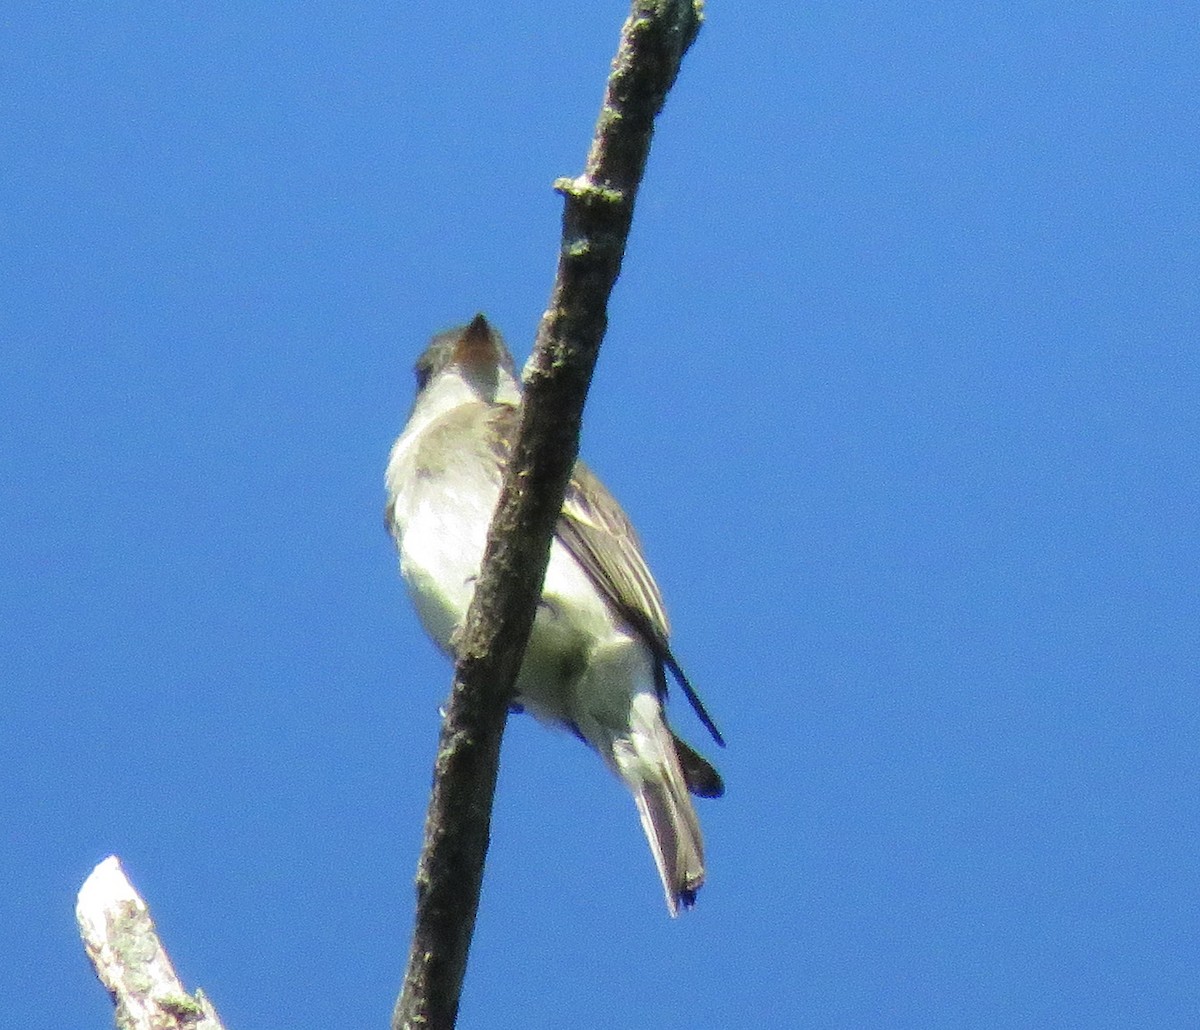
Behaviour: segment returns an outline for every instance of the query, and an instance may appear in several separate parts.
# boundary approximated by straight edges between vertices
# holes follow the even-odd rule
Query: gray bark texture
[[[98,865],[84,883],[77,897],[76,915],[85,950],[98,976],[114,1000],[116,1025],[121,1030],[224,1030],[212,1005],[200,990],[188,996],[157,936],[146,905],[126,877],[116,856],[110,856]]]

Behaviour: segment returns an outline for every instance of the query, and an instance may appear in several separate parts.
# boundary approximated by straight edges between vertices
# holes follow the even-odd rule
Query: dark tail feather
[[[685,783],[689,791],[696,796],[707,798],[718,798],[724,795],[724,782],[715,767],[672,731],[672,737]]]

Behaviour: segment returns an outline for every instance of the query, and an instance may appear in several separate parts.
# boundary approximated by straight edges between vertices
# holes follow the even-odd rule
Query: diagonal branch
[[[86,952],[99,978],[112,996],[116,1009],[116,1022],[120,1030],[223,1030],[210,1001],[198,989],[193,997],[187,994],[159,940],[146,905],[126,877],[116,856],[110,856],[96,866],[78,893],[76,915]]]
[[[622,33],[583,175],[554,183],[565,199],[562,239],[556,278],[526,374],[520,430],[491,527],[481,573],[464,629],[450,701],[443,721],[417,879],[416,925],[402,991],[393,1014],[393,1030],[453,1027],[479,900],[500,748],[507,707],[529,636],[548,561],[551,538],[577,454],[581,414],[607,320],[606,304],[619,272],[656,118],[702,21],[702,0],[635,0]]]

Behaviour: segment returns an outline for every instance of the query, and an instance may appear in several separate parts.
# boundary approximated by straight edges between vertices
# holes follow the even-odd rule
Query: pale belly
[[[631,696],[652,680],[646,650],[617,620],[588,577],[562,543],[555,538],[539,608],[516,687],[518,703],[542,721],[568,728],[591,739],[597,724],[614,727],[627,722]],[[464,491],[448,505],[444,493],[436,506],[408,497],[403,520],[396,518],[400,534],[401,568],[424,628],[444,652],[453,656],[454,644],[472,598],[485,543],[485,530],[495,498]]]

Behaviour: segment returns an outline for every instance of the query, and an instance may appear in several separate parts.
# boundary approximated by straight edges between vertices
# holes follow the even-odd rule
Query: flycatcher
[[[617,501],[581,461],[576,463],[553,540],[540,603],[516,685],[515,707],[527,709],[544,723],[569,730],[593,748],[632,791],[672,914],[692,904],[705,876],[702,834],[688,791],[702,797],[720,797],[724,786],[715,768],[669,729],[663,708],[669,670],[718,744],[724,743],[668,646],[669,625],[660,592],[644,558],[635,531]],[[500,336],[480,314],[468,325],[436,335],[416,364],[417,396],[407,424],[391,450],[386,476],[388,526],[399,551],[401,568],[424,628],[443,651],[453,657],[479,572],[488,529],[518,425],[521,391],[511,356]]]

